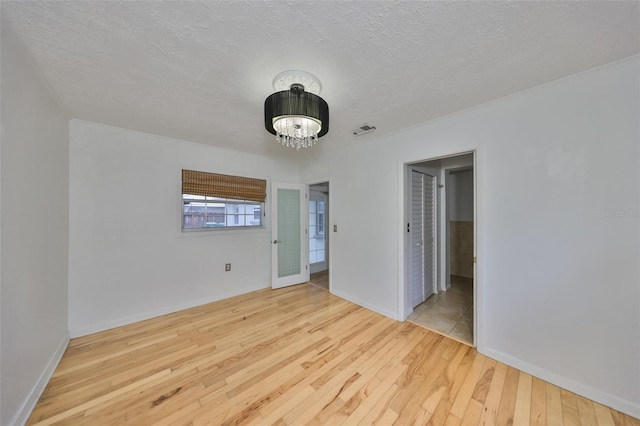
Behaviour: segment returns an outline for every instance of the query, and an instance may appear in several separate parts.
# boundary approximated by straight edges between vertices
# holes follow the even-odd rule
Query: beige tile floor
[[[310,280],[311,284],[313,284],[322,288],[326,290],[329,290],[329,285],[328,270],[327,270],[319,272],[310,275]]]
[[[426,301],[414,308],[413,313],[409,316],[408,320],[417,324],[436,331],[468,344],[473,344],[473,284],[472,280],[460,277],[451,276],[451,289],[433,295]]]

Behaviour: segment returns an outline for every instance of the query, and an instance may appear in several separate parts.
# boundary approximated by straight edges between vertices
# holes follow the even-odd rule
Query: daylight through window
[[[264,180],[187,170],[182,170],[182,230],[203,230],[237,228],[262,227],[264,204],[266,196],[266,181]]]

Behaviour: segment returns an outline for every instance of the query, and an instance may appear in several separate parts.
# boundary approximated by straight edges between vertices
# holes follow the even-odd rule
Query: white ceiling
[[[50,1],[1,2],[3,18],[33,58],[63,106],[72,117],[249,152],[280,156],[285,151],[264,128],[263,102],[272,91],[272,79],[283,70],[298,69],[315,74],[323,84],[322,97],[329,103],[331,118],[330,133],[303,156],[353,143],[365,143],[372,135],[354,138],[350,131],[364,122],[377,126],[376,134],[386,134],[640,52],[640,1],[533,2],[419,2],[359,1],[354,2],[214,1]]]

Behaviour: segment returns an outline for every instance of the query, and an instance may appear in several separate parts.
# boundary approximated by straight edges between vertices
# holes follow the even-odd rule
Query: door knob
[[[275,239],[277,240],[273,240],[273,244],[276,244],[283,241],[279,240]]]

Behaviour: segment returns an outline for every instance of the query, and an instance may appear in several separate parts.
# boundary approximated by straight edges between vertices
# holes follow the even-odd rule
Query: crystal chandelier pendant
[[[315,144],[319,133],[322,129],[322,125],[320,121],[309,117],[299,116],[283,116],[273,118],[273,127],[276,131],[275,139],[279,143],[297,149],[310,147]]]
[[[274,89],[279,90],[265,100],[265,128],[275,136],[276,142],[283,146],[293,148],[297,150],[314,146],[319,138],[328,133],[329,119],[329,112],[327,103],[318,95],[322,87],[318,79],[313,75],[300,71],[287,71],[276,76],[273,82]]]

